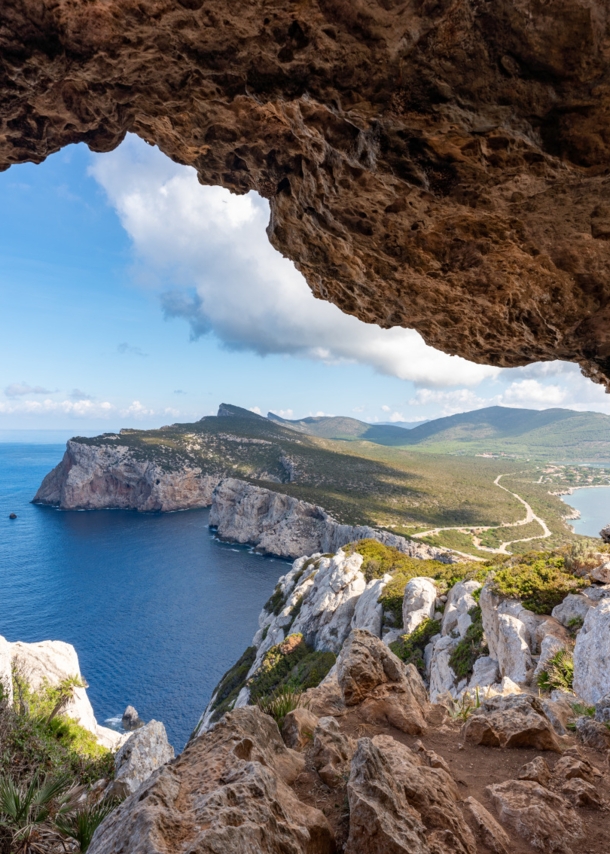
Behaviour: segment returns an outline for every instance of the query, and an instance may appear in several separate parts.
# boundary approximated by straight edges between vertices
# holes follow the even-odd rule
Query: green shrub
[[[286,596],[282,589],[281,585],[278,583],[275,588],[273,593],[263,607],[269,613],[278,616],[282,610],[286,602]]]
[[[307,645],[300,633],[294,633],[272,648],[267,652],[259,669],[249,682],[251,702],[256,702],[261,698],[273,696],[281,687],[293,692],[306,690],[319,684],[325,677],[336,661],[336,656],[330,652],[316,652]]]
[[[245,684],[247,674],[255,660],[257,652],[256,646],[248,647],[234,666],[226,672],[215,689],[214,696],[212,720],[217,721],[228,710],[232,707],[240,691]]]
[[[567,595],[578,591],[588,583],[585,579],[577,577],[565,569],[564,557],[555,553],[529,553],[506,565],[494,574],[491,588],[501,597],[521,600],[524,607],[538,614],[550,614],[553,608],[562,602]]]
[[[572,654],[569,650],[561,649],[551,657],[547,663],[546,669],[540,673],[537,680],[537,684],[541,689],[550,691],[557,689],[568,691],[572,691],[574,672],[574,666]]]
[[[292,690],[286,686],[280,686],[271,696],[260,698],[258,702],[259,707],[264,713],[273,717],[281,730],[286,714],[303,705],[302,692]]]
[[[390,648],[403,662],[414,664],[422,675],[425,671],[424,658],[423,652],[426,646],[434,635],[440,633],[441,627],[440,622],[430,619],[425,619],[412,633],[401,636],[398,640],[391,643]]]
[[[480,605],[469,610],[472,622],[463,637],[458,643],[450,656],[449,663],[459,680],[472,674],[474,664],[479,657],[489,653],[488,647],[484,642],[484,633]]]
[[[290,630],[301,610],[303,602],[303,595],[299,595],[297,599],[290,612],[290,622],[284,627],[284,631],[287,636]]]

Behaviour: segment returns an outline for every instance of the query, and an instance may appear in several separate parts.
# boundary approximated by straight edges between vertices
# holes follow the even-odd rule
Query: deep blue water
[[[595,537],[599,537],[599,533],[602,528],[610,523],[610,487],[577,488],[571,495],[562,496],[562,501],[580,511],[581,518],[576,520],[570,520],[569,523],[577,534]]]
[[[287,564],[251,553],[248,549],[220,543],[210,535],[207,510],[167,514],[140,514],[128,511],[65,512],[29,504],[42,478],[62,457],[64,445],[0,444],[0,634],[12,641],[63,640],[75,645],[98,722],[121,715],[127,703],[134,705],[144,720],[154,718],[165,722],[171,742],[181,750],[219,679],[249,644],[257,626],[258,613]],[[18,514],[15,521],[7,518],[12,511]]]

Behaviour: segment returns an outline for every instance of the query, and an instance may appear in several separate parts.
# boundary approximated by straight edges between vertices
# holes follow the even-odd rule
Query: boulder
[[[602,776],[601,772],[588,761],[578,757],[569,755],[563,755],[556,763],[553,770],[553,776],[559,781],[564,782],[572,779],[579,778],[588,782],[593,783]]]
[[[501,822],[534,848],[546,854],[573,854],[573,846],[584,840],[584,832],[582,822],[566,798],[550,791],[536,782],[527,780],[510,780],[503,783],[488,786],[487,790],[491,797]]]
[[[463,734],[464,740],[474,744],[507,748],[530,748],[560,752],[560,744],[551,724],[538,700],[530,695],[514,695],[506,697],[496,697],[485,701],[466,722]]]
[[[610,584],[610,561],[606,561],[599,566],[593,569],[590,574],[590,578],[603,584]]]
[[[484,806],[471,796],[465,799],[466,806],[478,829],[483,844],[494,854],[510,854],[511,847],[509,837],[500,825]]]
[[[568,626],[574,620],[584,620],[588,612],[592,606],[591,600],[585,596],[580,594],[568,594],[560,604],[554,607],[551,613],[553,617],[564,626]]]
[[[547,788],[551,779],[551,772],[546,762],[543,757],[538,756],[522,767],[518,775],[519,780],[528,780],[536,782]]]
[[[386,574],[380,579],[375,579],[369,582],[357,602],[351,624],[352,629],[356,628],[367,630],[376,637],[381,637],[382,622],[383,614],[383,606],[378,600],[388,582],[392,579],[392,575]]]
[[[595,703],[595,720],[601,723],[610,723],[610,693],[607,693]]]
[[[604,543],[610,543],[610,524],[603,527],[600,532],[600,536]]]
[[[407,733],[420,734],[426,730],[425,713],[428,706],[426,689],[413,664],[405,666],[378,638],[363,630],[354,630],[345,643],[337,661],[337,678],[346,706],[359,705],[361,714],[369,722],[388,723]]]
[[[331,788],[337,788],[345,785],[349,776],[349,765],[356,748],[354,740],[344,735],[341,731],[336,719],[332,717],[323,717],[318,722],[313,734],[313,748],[311,758],[314,766],[323,782]]]
[[[491,657],[497,661],[501,678],[507,676],[517,684],[525,683],[532,668],[532,652],[536,645],[535,635],[539,620],[533,613],[524,608],[520,602],[515,600],[499,600],[487,583],[482,590],[480,598],[483,626]]]
[[[482,656],[475,661],[471,678],[470,678],[468,687],[471,689],[477,687],[482,688],[486,688],[496,683],[499,675],[498,670],[498,665],[497,661],[489,656]]]
[[[137,791],[142,784],[159,768],[174,759],[174,749],[169,743],[164,725],[160,722],[153,720],[137,729],[127,740],[115,756],[115,777],[108,787],[105,794],[114,797],[125,798]]]
[[[281,732],[283,740],[287,747],[297,750],[301,750],[312,741],[314,731],[318,722],[318,718],[309,708],[298,707],[287,714],[284,719]]]
[[[341,689],[338,682],[336,664],[327,675],[326,677],[317,687],[309,689],[303,694],[303,700],[306,704],[308,710],[318,717],[330,715],[337,717],[346,714],[346,707]]]
[[[597,787],[579,777],[575,777],[566,781],[561,787],[561,793],[576,807],[588,809],[600,809],[604,808],[605,804],[604,800],[599,793]]]
[[[566,641],[552,634],[548,634],[542,640],[540,647],[540,654],[538,662],[534,671],[533,678],[534,682],[538,676],[546,670],[550,660],[559,652],[566,649]]]
[[[567,725],[574,718],[573,705],[576,701],[576,696],[557,690],[551,692],[550,697],[540,698],[540,702],[544,712],[551,722],[556,732],[562,736],[567,734]]]
[[[574,650],[574,692],[587,703],[593,705],[610,692],[610,599],[604,599],[595,607],[588,610],[582,628],[577,637]]]
[[[453,696],[455,695],[456,675],[449,662],[452,654],[458,644],[459,640],[448,635],[443,637],[437,637],[432,644],[429,668],[429,685],[430,701],[435,704],[439,696],[448,692]]]
[[[605,725],[594,720],[586,716],[581,716],[576,719],[575,725],[578,738],[584,745],[600,751],[605,751],[610,749],[610,731]]]
[[[475,854],[476,846],[473,835],[464,819],[459,806],[460,799],[455,782],[443,769],[427,767],[413,751],[388,736],[377,736],[372,739],[365,738],[360,740],[352,762],[348,791],[350,810],[350,833],[345,851],[349,854],[399,854],[427,854],[434,851],[447,851]]]
[[[133,731],[144,726],[144,721],[141,720],[134,706],[128,705],[123,713],[121,722],[122,726],[125,731]]]
[[[327,820],[321,812],[300,802],[289,786],[303,766],[302,756],[286,748],[274,720],[253,706],[230,712],[211,730],[192,740],[181,755],[171,764],[163,766],[99,825],[87,854],[167,852],[174,854],[190,854],[195,851],[229,854],[275,854],[279,851],[319,854],[334,854],[335,845]]]
[[[472,580],[456,583],[448,594],[442,621],[442,636],[457,632],[462,638],[472,621],[468,612],[478,605],[472,594],[482,586],[479,582]]]
[[[437,590],[433,581],[426,577],[417,577],[410,580],[405,587],[402,610],[404,633],[409,634],[415,630],[425,619],[431,619],[435,612],[435,606],[437,598]]]

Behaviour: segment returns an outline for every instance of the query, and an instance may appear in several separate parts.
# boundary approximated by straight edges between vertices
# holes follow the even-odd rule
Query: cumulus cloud
[[[165,316],[182,318],[189,323],[193,339],[212,333],[229,349],[251,351],[260,355],[285,354],[331,363],[354,362],[369,365],[379,373],[432,386],[473,385],[500,372],[497,368],[473,364],[461,358],[448,356],[427,346],[417,332],[398,328],[383,330],[341,313],[335,306],[315,299],[295,266],[272,248],[264,232],[269,218],[268,203],[254,193],[237,197],[220,187],[200,187],[193,169],[175,164],[159,152],[131,136],[119,149],[96,159],[90,171],[104,189],[135,247],[141,281],[154,282],[161,292]]]
[[[31,386],[24,382],[20,383],[13,383],[7,386],[4,391],[5,395],[10,398],[16,398],[28,395],[44,395],[53,393],[52,391],[40,386]]]
[[[271,410],[272,413],[282,418],[289,419],[289,420],[294,419],[294,412],[291,408],[287,409]]]
[[[122,342],[117,347],[117,352],[124,355],[126,354],[135,355],[141,357],[146,357],[149,355],[142,351],[139,347],[133,346],[126,342]]]

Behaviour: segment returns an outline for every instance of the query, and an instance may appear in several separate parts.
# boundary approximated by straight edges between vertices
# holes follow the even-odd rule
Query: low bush
[[[273,695],[283,688],[293,692],[306,690],[319,684],[335,663],[336,658],[334,654],[329,652],[316,652],[309,647],[300,633],[294,633],[268,651],[258,671],[250,681],[250,696],[252,703]]]
[[[423,676],[425,671],[424,658],[424,649],[434,635],[439,634],[441,629],[440,622],[430,619],[426,619],[411,633],[403,636],[390,644],[390,648],[403,662],[413,664]]]
[[[255,660],[257,651],[256,647],[252,646],[247,648],[238,661],[224,675],[216,687],[214,694],[214,701],[212,707],[212,720],[217,721],[227,711],[232,707],[240,691],[245,684],[247,674]]]
[[[481,656],[489,654],[489,650],[484,641],[484,632],[480,605],[469,610],[472,622],[463,637],[458,643],[450,656],[449,663],[458,679],[463,679],[472,673],[475,661]]]
[[[301,691],[294,691],[286,686],[280,686],[273,694],[267,697],[260,698],[258,702],[258,706],[264,713],[269,715],[274,718],[280,730],[287,714],[291,711],[304,705]]]
[[[565,691],[571,691],[573,686],[574,666],[572,653],[566,649],[561,649],[551,657],[547,663],[545,670],[540,673],[537,680],[537,684],[541,689],[551,691],[555,689],[559,689]]]
[[[568,594],[577,592],[589,583],[585,579],[578,577],[565,568],[565,556],[555,553],[538,553],[524,555],[510,561],[493,575],[492,588],[500,597],[522,600],[523,606],[537,614],[550,614],[553,608],[562,602]]]

